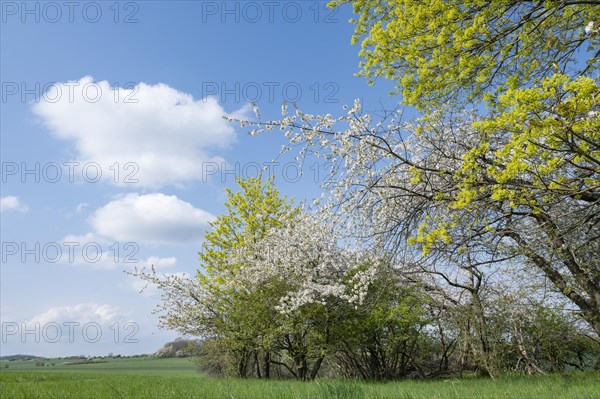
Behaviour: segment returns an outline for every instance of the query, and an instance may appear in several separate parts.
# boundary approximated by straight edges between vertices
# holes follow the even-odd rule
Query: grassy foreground
[[[194,372],[194,365],[184,359],[119,359],[101,363],[74,365],[56,363],[47,367],[34,367],[28,362],[11,362],[9,369],[0,369],[0,398],[215,398],[235,399],[240,398],[345,398],[506,398],[584,398],[595,399],[600,397],[600,373],[575,373],[534,377],[518,376],[506,376],[494,381],[480,378],[438,380],[434,381],[403,381],[387,383],[373,383],[322,379],[312,383],[304,383],[293,381],[269,381],[207,378]]]

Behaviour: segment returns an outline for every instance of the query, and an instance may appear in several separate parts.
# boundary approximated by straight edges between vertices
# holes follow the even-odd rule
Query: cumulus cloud
[[[0,198],[0,212],[12,211],[16,211],[24,213],[28,212],[29,209],[27,205],[21,203],[17,196],[5,196]]]
[[[87,76],[77,81],[58,83],[50,88],[33,109],[50,131],[57,137],[73,142],[78,155],[76,161],[86,164],[94,162],[101,166],[103,177],[119,185],[138,182],[140,186],[157,188],[166,185],[179,185],[186,181],[201,179],[206,163],[223,162],[216,152],[230,146],[236,138],[233,126],[222,118],[226,113],[214,97],[196,100],[191,95],[162,84],[153,85],[141,83],[129,88],[111,87],[107,81],[95,82],[92,77]]]
[[[53,307],[42,313],[34,316],[29,322],[30,324],[39,323],[42,325],[53,322],[54,323],[75,322],[83,324],[91,322],[102,323],[107,323],[117,318],[120,314],[118,308],[106,304],[84,303],[71,306]]]
[[[45,252],[45,257],[50,258],[55,263],[93,269],[103,269],[108,270],[118,268],[122,269],[149,268],[153,267],[157,270],[162,270],[174,267],[177,263],[176,257],[168,257],[150,256],[143,260],[140,256],[140,246],[135,242],[115,242],[91,232],[84,235],[70,235],[66,236],[52,248]]]
[[[173,195],[166,195],[159,193],[145,195],[129,194],[114,200],[95,211],[91,217],[90,221],[96,233],[120,242],[132,242],[148,244],[166,244],[189,243],[200,240],[210,221],[214,219],[213,215],[186,202]]]
[[[82,303],[68,306],[54,306],[42,313],[36,315],[28,321],[20,325],[33,332],[37,331],[38,336],[42,338],[41,345],[49,343],[59,345],[68,343],[69,348],[62,348],[62,352],[69,351],[76,345],[85,344],[98,345],[105,348],[107,344],[112,346],[118,342],[135,343],[139,341],[135,338],[140,326],[131,319],[131,311],[125,312],[118,307],[107,304],[91,303]],[[124,340],[125,336],[131,339]],[[28,347],[32,344],[28,341]]]
[[[101,236],[94,233],[88,233],[84,235],[68,235],[47,251],[43,252],[45,259],[54,263],[83,267],[94,269],[98,269],[133,268],[143,263],[139,258],[140,249],[138,244],[134,242],[116,242]]]
[[[159,193],[142,195],[133,193],[117,197],[105,205],[93,211],[89,219],[91,231],[86,234],[68,235],[44,249],[43,254],[47,262],[88,268],[109,270],[117,268],[130,270],[134,268],[151,267],[160,270],[174,267],[178,260],[174,257],[148,256],[146,245],[184,245],[196,244],[201,241],[204,232],[215,217],[210,213],[198,208],[174,195],[167,195]]]

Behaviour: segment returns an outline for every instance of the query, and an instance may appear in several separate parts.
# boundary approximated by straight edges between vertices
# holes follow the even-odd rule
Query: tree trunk
[[[247,376],[248,356],[248,355],[244,353],[240,357],[238,361],[238,376],[241,378],[246,378]]]
[[[259,358],[258,353],[257,351],[254,351],[254,355],[255,365],[256,370],[257,378],[260,379],[262,378],[261,374]]]
[[[264,358],[264,377],[265,379],[269,379],[270,377],[270,365],[271,361],[270,356],[270,351],[265,351]]]
[[[310,373],[309,378],[312,382],[315,379],[321,367],[322,363],[324,359],[324,356],[320,356],[315,362]]]

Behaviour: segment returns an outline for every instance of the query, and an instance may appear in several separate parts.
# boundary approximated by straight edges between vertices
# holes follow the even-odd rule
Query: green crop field
[[[3,373],[7,371],[30,371],[43,374],[53,372],[81,372],[92,373],[96,372],[109,373],[124,373],[136,375],[161,375],[170,374],[181,375],[185,374],[190,375],[197,375],[195,366],[190,359],[182,358],[170,358],[162,359],[139,357],[141,358],[111,358],[93,359],[92,361],[83,363],[74,359],[48,359],[44,360],[38,359],[28,360],[0,361],[0,369]],[[37,366],[36,362],[44,361],[45,366]],[[8,363],[8,369],[4,367]]]
[[[534,377],[518,376],[505,376],[496,380],[477,378],[453,379],[429,381],[406,381],[378,383],[323,379],[313,382],[244,380],[221,378],[208,378],[196,372],[194,364],[186,359],[165,359],[124,358],[120,359],[96,359],[97,363],[79,364],[67,364],[73,360],[55,359],[44,360],[48,366],[36,366],[36,360],[20,361],[10,361],[7,369],[3,360],[0,375],[0,399],[23,398],[212,398],[358,398],[554,398],[582,398],[597,399],[600,395],[600,372],[558,374]]]

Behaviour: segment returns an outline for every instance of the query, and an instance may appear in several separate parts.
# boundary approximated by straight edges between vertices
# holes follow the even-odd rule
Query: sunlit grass
[[[277,380],[268,381],[251,379],[245,380],[230,378],[209,378],[197,373],[194,364],[188,359],[123,358],[119,359],[97,359],[98,363],[68,365],[65,359],[50,359],[44,362],[50,366],[35,366],[35,360],[9,362],[9,368],[0,368],[0,399],[25,398],[211,398],[241,399],[296,398],[304,399],[336,398],[343,399],[382,398],[415,398],[491,398],[571,398],[596,399],[600,397],[600,373],[588,372],[578,372],[531,377],[519,375],[506,375],[496,380],[477,378],[430,380],[408,380],[384,383],[323,379],[311,383]]]

